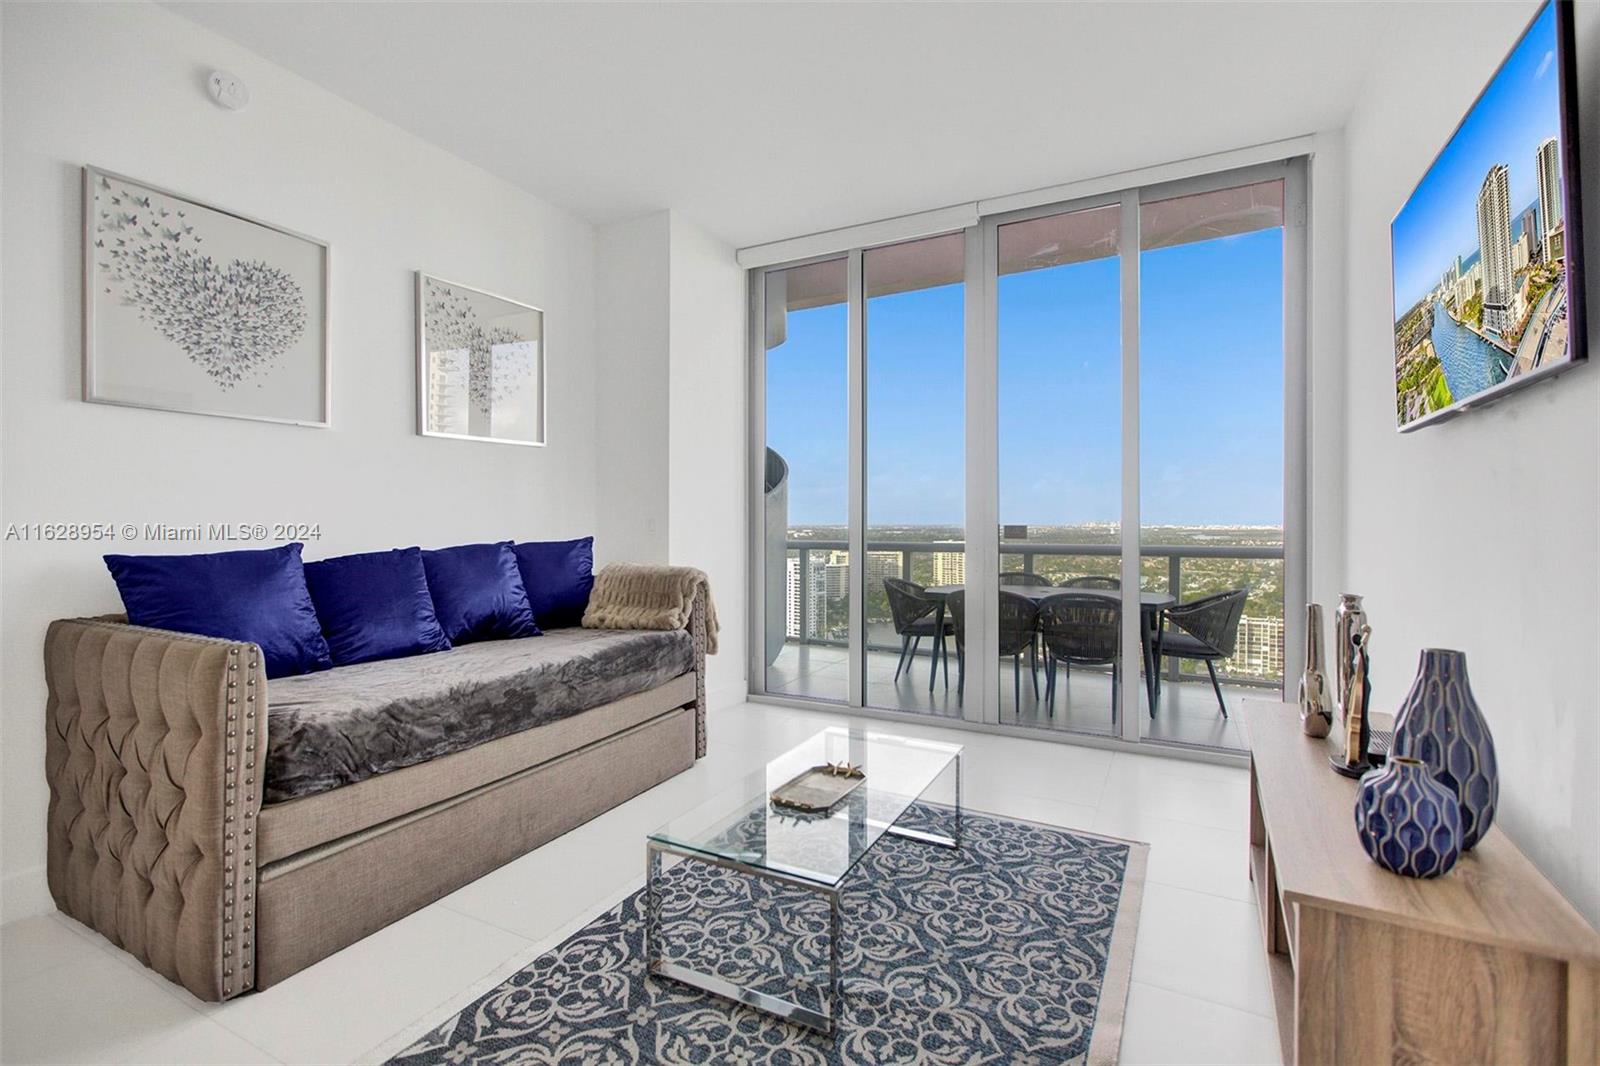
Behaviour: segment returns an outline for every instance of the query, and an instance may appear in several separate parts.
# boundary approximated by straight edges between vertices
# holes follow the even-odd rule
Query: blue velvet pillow
[[[580,625],[593,585],[593,536],[573,540],[514,544],[518,566],[538,625],[545,629]]]
[[[255,643],[262,648],[268,678],[290,676],[330,668],[331,658],[307,586],[301,555],[303,544],[296,542],[272,549],[169,556],[105,555],[104,560],[117,584],[130,624]]]
[[[472,544],[422,552],[428,585],[439,621],[452,644],[540,635],[510,541],[496,543]]]
[[[350,555],[305,564],[306,582],[335,664],[344,665],[449,650],[451,646],[437,618],[419,547]]]

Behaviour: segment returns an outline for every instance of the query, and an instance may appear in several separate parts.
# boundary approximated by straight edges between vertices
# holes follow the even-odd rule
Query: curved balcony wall
[[[765,642],[766,664],[772,666],[784,647],[787,628],[787,550],[788,528],[787,508],[788,486],[788,464],[774,449],[767,448],[765,455],[765,534],[766,538],[765,597]]]

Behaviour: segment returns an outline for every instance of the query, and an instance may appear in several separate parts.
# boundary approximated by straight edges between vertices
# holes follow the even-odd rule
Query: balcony
[[[1240,698],[1281,689],[1283,682],[1282,545],[1185,544],[1146,546],[1141,553],[1142,586],[1147,590],[1166,591],[1185,601],[1214,591],[1245,586],[1251,588],[1235,655],[1217,665],[1230,710]],[[848,626],[847,541],[790,535],[786,542],[785,643],[768,671],[769,693],[839,700],[848,698]],[[867,702],[873,706],[951,717],[961,714],[953,682],[946,693],[942,673],[932,692],[928,688],[929,649],[925,640],[908,672],[895,679],[901,644],[893,629],[881,578],[894,575],[924,585],[965,583],[965,542],[872,538],[867,549]],[[1160,712],[1144,726],[1148,738],[1211,747],[1243,747],[1233,724],[1219,715],[1208,675],[1200,663],[1169,661],[1165,664]],[[1053,717],[1033,695],[1031,679],[1023,675],[1020,705],[1015,707],[1008,666],[1002,662],[1002,721],[1083,732],[1111,734],[1109,671],[1078,666],[1058,694]],[[1055,584],[1078,575],[1116,575],[1121,564],[1119,544],[1058,544],[1002,540],[1000,569],[1038,574]]]

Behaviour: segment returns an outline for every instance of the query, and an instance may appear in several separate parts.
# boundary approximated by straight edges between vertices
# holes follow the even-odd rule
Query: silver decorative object
[[[1308,736],[1320,738],[1328,736],[1332,723],[1332,709],[1324,669],[1323,616],[1321,604],[1311,603],[1306,606],[1306,642],[1304,660],[1305,665],[1298,692],[1302,730]]]
[[[1340,753],[1330,756],[1330,762],[1336,771],[1346,776],[1359,778],[1372,767],[1368,754],[1370,739],[1368,708],[1370,696],[1370,678],[1367,652],[1371,631],[1370,626],[1363,623],[1350,638],[1352,661],[1349,684],[1345,690]]]
[[[863,782],[865,777],[864,771],[845,760],[838,763],[826,762],[821,765],[811,767],[772,791],[770,797],[774,805],[804,812],[824,812],[830,810]]]
[[[1334,621],[1334,644],[1336,679],[1335,694],[1341,719],[1348,713],[1345,702],[1355,662],[1355,636],[1367,622],[1361,595],[1344,593],[1335,612]]]

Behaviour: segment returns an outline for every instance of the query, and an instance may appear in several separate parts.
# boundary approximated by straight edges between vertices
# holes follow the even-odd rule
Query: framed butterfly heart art
[[[321,427],[330,423],[330,365],[328,319],[329,250],[327,243],[95,167],[84,167],[84,338],[83,399],[94,402]]]
[[[543,447],[545,443],[545,312],[529,304],[417,272],[418,431],[420,435]]]

